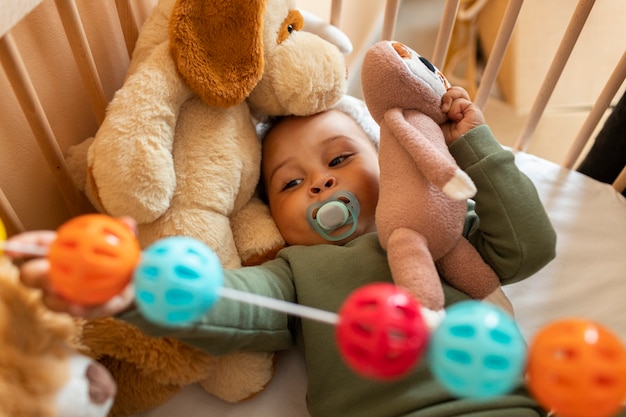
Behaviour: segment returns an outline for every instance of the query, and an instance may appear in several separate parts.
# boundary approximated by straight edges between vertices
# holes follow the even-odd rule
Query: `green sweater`
[[[311,417],[423,417],[432,416],[531,417],[545,415],[523,389],[487,402],[479,402],[453,398],[434,380],[425,363],[420,363],[407,377],[390,382],[379,382],[361,378],[345,365],[337,349],[333,325],[304,319],[243,303],[222,299],[197,323],[187,328],[177,329],[165,328],[149,323],[136,310],[126,313],[120,317],[151,335],[175,337],[210,353],[219,354],[235,350],[276,351],[296,346],[304,353],[308,378],[307,401]],[[506,284],[527,278],[554,258],[555,234],[531,181],[514,166],[514,156],[498,144],[486,125],[469,132],[453,144],[450,149],[461,167],[472,177],[479,191],[475,198],[476,204],[470,204],[465,231],[466,235]],[[261,266],[225,271],[225,286],[337,313],[343,302],[352,291],[368,283],[392,280],[385,253],[380,246],[376,232],[355,239],[344,246],[326,245],[288,247],[281,251],[276,259]],[[468,297],[444,283],[447,306]]]

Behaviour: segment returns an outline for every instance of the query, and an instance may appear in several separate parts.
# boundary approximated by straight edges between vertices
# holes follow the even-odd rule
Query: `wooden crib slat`
[[[83,213],[89,208],[84,197],[76,189],[70,176],[64,159],[53,132],[27,71],[11,35],[7,34],[0,41],[0,60],[21,107],[43,154],[49,166],[69,210],[74,216]]]
[[[82,23],[77,7],[73,0],[55,0],[56,5],[69,43],[80,73],[85,84],[86,89],[94,111],[97,122],[101,124],[104,119],[105,111],[107,104],[104,91]]]
[[[460,5],[461,0],[446,0],[434,47],[433,54],[431,57],[431,61],[437,68],[444,69],[445,60],[450,44],[456,18]]]
[[[337,27],[340,27],[341,18],[342,4],[342,0],[332,0],[331,6],[330,21],[331,24]]]
[[[567,153],[562,165],[565,167],[572,169],[587,142],[609,106],[626,77],[626,51],[622,56],[593,106],[584,123]]]
[[[138,37],[138,26],[130,4],[129,0],[115,0],[115,2],[122,31],[124,37],[127,50],[129,57],[131,57]]]
[[[513,148],[516,150],[525,150],[527,147],[558,81],[589,15],[589,14],[596,0],[579,0],[575,10],[545,78],[540,88],[539,92],[531,109],[527,120]]]
[[[498,30],[494,44],[483,73],[474,101],[483,110],[497,76],[507,48],[509,44],[523,4],[523,0],[510,0],[508,4],[502,21]]]
[[[0,217],[5,225],[7,229],[12,229],[19,233],[26,230],[24,226],[10,203],[9,199],[7,198],[2,189],[0,189]]]
[[[623,193],[626,189],[626,166],[625,166],[620,173],[613,183],[612,185],[614,189],[618,192]]]
[[[398,13],[399,13],[400,1],[398,0],[387,0],[385,8],[382,30],[381,35],[381,40],[392,40],[395,34],[395,31]]]

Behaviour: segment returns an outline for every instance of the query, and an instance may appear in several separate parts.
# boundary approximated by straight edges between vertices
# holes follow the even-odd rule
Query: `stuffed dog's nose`
[[[115,396],[117,390],[117,386],[111,375],[103,366],[96,362],[92,362],[86,369],[85,374],[89,384],[89,388],[88,390],[91,401],[95,404],[102,404]]]

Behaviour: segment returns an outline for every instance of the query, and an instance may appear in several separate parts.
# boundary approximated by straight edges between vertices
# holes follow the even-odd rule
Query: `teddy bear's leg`
[[[167,213],[152,223],[138,225],[138,235],[141,246],[145,247],[160,239],[172,236],[185,235],[200,240],[214,250],[225,268],[237,268],[241,266],[239,258],[233,237],[229,218],[222,214],[209,211],[196,209],[176,210],[170,209]]]
[[[216,358],[216,362],[209,378],[200,381],[200,385],[208,392],[212,393],[227,402],[236,402],[250,398],[265,388],[273,376],[275,368],[274,363],[275,355],[271,353],[239,352]]]
[[[444,306],[444,294],[436,268],[425,237],[416,231],[406,228],[397,228],[390,233],[386,246],[388,261],[395,284],[406,290],[416,298],[423,306],[433,310],[441,310]]]
[[[117,359],[110,356],[104,356],[98,361],[102,364],[109,370],[115,381],[123,381],[123,386],[119,387],[114,403],[109,414],[110,417],[125,417],[149,410],[163,404],[180,390],[181,386],[175,385],[166,385],[158,383],[151,375],[142,372],[133,363]]]
[[[475,299],[483,299],[500,287],[500,281],[498,276],[489,265],[485,262],[477,251],[466,238],[461,238],[453,249],[436,262],[440,268],[444,277],[451,285]]]
[[[242,209],[234,213],[231,217],[231,222],[234,240],[240,257],[244,265],[258,265],[268,260],[274,259],[278,251],[286,246],[285,242],[269,212],[269,207],[257,197],[253,197]]]

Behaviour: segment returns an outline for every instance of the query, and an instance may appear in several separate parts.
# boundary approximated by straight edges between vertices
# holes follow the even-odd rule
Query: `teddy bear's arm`
[[[168,50],[168,45],[166,41],[157,47],[140,68],[126,80],[125,84],[115,95],[107,110],[107,114],[88,153],[88,175],[95,187],[98,199],[104,209],[112,216],[131,215],[140,223],[150,222],[162,215],[169,206],[176,184],[172,152],[176,123],[181,105],[191,94],[179,78]]]
[[[476,194],[476,189],[471,179],[458,166],[447,150],[444,137],[440,127],[428,116],[418,111],[410,111],[397,108],[392,108],[384,114],[383,122],[389,130],[392,136],[413,160],[421,172],[429,181],[442,190],[453,199],[460,200],[469,198]]]

